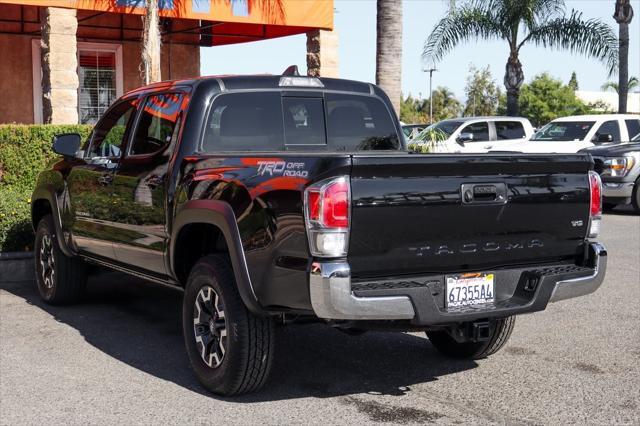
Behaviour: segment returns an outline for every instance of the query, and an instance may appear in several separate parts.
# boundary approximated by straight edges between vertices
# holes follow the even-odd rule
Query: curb
[[[35,275],[33,261],[33,252],[6,252],[4,253],[0,253],[0,283],[4,282],[21,281],[30,281],[35,279]]]

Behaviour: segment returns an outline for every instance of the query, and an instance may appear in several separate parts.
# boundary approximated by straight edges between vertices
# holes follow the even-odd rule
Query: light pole
[[[430,100],[429,119],[429,125],[433,124],[433,101],[432,82],[432,78],[433,72],[437,71],[437,69],[435,68],[430,68],[426,69],[423,69],[423,72],[429,72],[429,89],[430,97],[429,95]]]

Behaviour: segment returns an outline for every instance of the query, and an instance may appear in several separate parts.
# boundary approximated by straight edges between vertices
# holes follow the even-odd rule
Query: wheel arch
[[[260,304],[254,291],[248,270],[243,247],[234,212],[230,206],[225,202],[214,200],[193,200],[184,204],[177,213],[173,222],[169,252],[169,266],[172,273],[179,283],[184,287],[190,269],[201,256],[216,253],[225,253],[229,256],[240,296],[246,307],[253,313],[257,315],[266,315],[265,311]]]
[[[48,214],[51,214],[54,223],[56,239],[61,250],[66,256],[72,257],[76,254],[67,243],[64,237],[57,200],[54,192],[51,188],[45,187],[39,187],[34,190],[31,200],[31,221],[34,232],[37,230],[38,224],[42,218]]]

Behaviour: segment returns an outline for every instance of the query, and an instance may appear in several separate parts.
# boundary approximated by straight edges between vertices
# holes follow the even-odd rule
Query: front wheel
[[[216,255],[209,255],[198,261],[190,273],[186,286],[183,302],[183,333],[189,360],[197,378],[203,386],[212,392],[220,395],[229,396],[252,392],[262,387],[266,381],[272,364],[274,341],[273,320],[253,315],[243,304],[237,289],[233,272],[226,258]]]
[[[636,180],[633,191],[632,196],[632,205],[636,213],[640,213],[640,178]]]
[[[470,341],[466,342],[457,342],[448,332],[443,330],[426,332],[427,336],[435,348],[444,355],[452,358],[481,359],[493,354],[502,348],[508,340],[513,330],[515,322],[515,317],[508,317],[490,322],[489,338],[485,341],[475,342]]]
[[[34,247],[36,278],[38,288],[40,295],[44,301],[50,304],[65,304],[78,301],[84,293],[87,280],[86,265],[81,259],[66,256],[59,247],[56,235],[52,215],[47,215],[42,218],[37,226]]]

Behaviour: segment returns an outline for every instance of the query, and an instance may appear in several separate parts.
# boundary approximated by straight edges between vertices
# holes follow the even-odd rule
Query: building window
[[[115,44],[78,42],[77,46],[78,56],[78,75],[79,79],[78,98],[78,110],[79,122],[83,124],[94,124],[105,110],[119,97],[123,95],[123,74],[122,45]],[[33,80],[34,114],[34,123],[43,123],[42,103],[41,68],[41,48],[39,39],[33,39],[32,44]]]
[[[117,97],[116,92],[116,82],[115,53],[106,51],[84,50],[79,50],[79,64],[78,68],[79,86],[79,94],[78,103],[79,121],[83,124],[95,124],[99,118]]]

